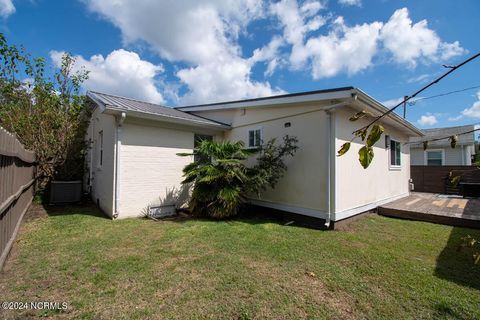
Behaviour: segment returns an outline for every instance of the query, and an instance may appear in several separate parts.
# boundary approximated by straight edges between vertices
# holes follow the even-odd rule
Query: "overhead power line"
[[[476,125],[477,127],[477,124],[472,124],[474,125],[474,129],[463,132],[456,134],[443,137],[426,140],[418,141],[412,141],[404,144],[413,144],[427,142],[431,142],[449,139],[451,139],[452,136],[458,136],[473,133],[479,131],[480,131],[480,127],[475,128]]]
[[[391,113],[399,107],[403,105],[410,100],[415,97],[419,94],[440,81],[447,76],[463,66],[468,63],[472,61],[480,56],[480,52],[476,54],[465,60],[459,64],[454,66],[444,66],[450,69],[445,73],[409,96],[405,96],[405,99],[387,111],[376,117],[368,124],[352,133],[356,136],[369,128],[373,124]]]
[[[421,101],[435,98],[449,95],[466,91],[480,88],[480,85],[476,86],[474,86],[457,90],[443,93],[426,97],[422,97],[411,101],[407,103],[411,106],[414,105],[419,101]]]

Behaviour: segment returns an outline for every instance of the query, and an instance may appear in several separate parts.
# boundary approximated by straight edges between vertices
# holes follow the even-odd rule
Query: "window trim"
[[[263,127],[259,127],[255,128],[249,129],[247,131],[247,149],[257,149],[262,147],[263,143]],[[254,131],[253,132],[259,131],[260,133],[260,145],[256,146],[256,145],[251,146],[250,143],[250,132]],[[255,132],[254,134],[254,141],[255,139]]]
[[[390,136],[390,141],[388,151],[388,158],[389,170],[391,170],[398,171],[402,169],[402,162],[403,164],[402,157],[402,144],[399,140],[394,137]],[[392,153],[392,144],[393,142],[398,143],[400,147],[400,165],[393,165],[392,162],[391,151]]]
[[[445,150],[443,149],[426,149],[428,150],[424,150],[424,164],[425,166],[429,166],[428,163],[428,152],[441,152],[441,160],[442,162],[440,166],[444,166],[445,164]]]
[[[103,167],[104,149],[104,131],[102,130],[101,129],[98,133],[97,148],[98,146],[97,157],[97,168],[100,169]]]

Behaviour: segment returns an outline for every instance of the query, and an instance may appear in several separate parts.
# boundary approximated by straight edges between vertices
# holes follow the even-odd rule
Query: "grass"
[[[473,266],[470,253],[456,250],[462,236],[469,234],[480,239],[480,231],[373,216],[362,218],[345,231],[322,231],[293,226],[286,226],[267,220],[257,219],[215,222],[203,220],[169,221],[158,222],[141,219],[112,221],[102,218],[94,209],[70,208],[52,214],[28,219],[23,225],[12,255],[0,277],[1,301],[56,301],[69,303],[66,311],[4,311],[2,318],[19,318],[43,316],[85,319],[136,319],[151,318],[202,319],[206,318],[249,319],[335,318],[354,319],[471,319],[480,318],[480,268]]]

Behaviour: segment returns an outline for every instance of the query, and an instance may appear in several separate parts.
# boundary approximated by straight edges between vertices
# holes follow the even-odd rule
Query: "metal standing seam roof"
[[[467,131],[474,130],[475,125],[470,125],[458,126],[452,127],[436,128],[426,129],[422,129],[422,130],[427,137],[432,138],[438,138],[446,136],[455,135],[457,135]],[[471,133],[472,138],[474,135],[474,133]]]
[[[88,91],[86,95],[96,102],[99,102],[109,109],[113,109],[121,111],[131,111],[155,115],[197,123],[221,126],[229,126],[229,125],[208,119],[169,107],[119,96],[103,93],[92,91]]]
[[[423,141],[427,141],[431,139],[435,139],[444,138],[449,136],[458,135],[458,144],[473,144],[475,141],[475,135],[473,132],[469,134],[461,134],[468,131],[474,130],[475,125],[470,125],[459,126],[439,128],[421,129],[425,136],[421,138],[412,138],[411,140],[414,144],[411,145],[414,147],[424,147],[421,143]],[[444,140],[436,141],[429,143],[432,145],[440,146],[441,145],[451,145],[448,139]]]

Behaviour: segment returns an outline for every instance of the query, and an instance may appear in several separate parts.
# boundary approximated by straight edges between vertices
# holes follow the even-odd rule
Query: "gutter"
[[[226,129],[230,129],[230,125],[219,122],[202,117],[179,110],[177,111],[186,113],[188,115],[197,117],[200,119],[194,119],[175,116],[162,114],[154,113],[143,111],[127,110],[110,105],[106,105],[106,110],[123,113],[128,112],[129,116],[146,119],[156,120],[193,126],[208,127],[214,128],[218,130]]]
[[[327,147],[328,151],[327,156],[327,217],[325,220],[325,227],[330,228],[331,221],[331,217],[335,212],[335,200],[335,191],[334,193],[335,185],[335,144],[336,138],[335,133],[334,112],[336,108],[342,107],[356,101],[357,99],[357,94],[353,93],[351,98],[340,103],[335,104],[328,107],[324,109],[327,116],[327,128],[328,132],[327,141]]]
[[[121,112],[120,117],[117,117],[117,124],[115,134],[116,138],[115,149],[115,174],[114,193],[115,197],[114,204],[114,210],[113,219],[117,219],[119,215],[120,195],[120,172],[119,168],[120,164],[120,159],[121,135],[121,128],[125,120],[126,116],[126,112]]]

